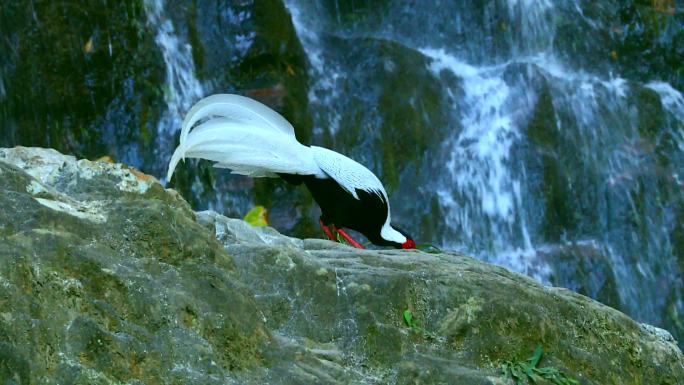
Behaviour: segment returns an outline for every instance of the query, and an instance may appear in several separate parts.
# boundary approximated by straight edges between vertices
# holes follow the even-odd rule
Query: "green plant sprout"
[[[408,327],[413,331],[421,334],[424,338],[433,340],[437,338],[434,333],[426,330],[420,326],[414,318],[412,312],[406,308],[403,313],[404,321],[407,327]]]
[[[346,245],[350,245],[347,241],[347,240],[342,237],[339,233],[335,232],[335,235],[337,239],[337,242]]]
[[[508,360],[501,365],[503,376],[513,379],[516,385],[531,384],[535,384],[541,380],[545,380],[557,385],[577,385],[581,383],[577,380],[569,377],[563,372],[553,367],[545,367],[539,368],[537,367],[543,355],[543,350],[541,346],[537,346],[532,356],[525,361],[512,362]]]

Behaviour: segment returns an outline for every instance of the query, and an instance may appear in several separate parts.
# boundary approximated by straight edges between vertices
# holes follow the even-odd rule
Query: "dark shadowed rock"
[[[684,358],[667,331],[637,323],[616,310],[568,290],[542,286],[528,278],[457,253],[432,254],[416,251],[360,250],[322,240],[288,238],[269,228],[254,228],[243,222],[208,211],[195,214],[173,190],[165,190],[155,179],[121,165],[80,160],[50,150],[19,148],[0,150],[0,384],[267,384],[512,384],[499,374],[502,361],[526,359],[538,344],[545,348],[542,365],[555,367],[586,384],[683,384]],[[402,314],[408,308],[426,332],[407,329]]]
[[[563,273],[551,274],[550,281],[553,285],[564,287],[597,300],[604,304],[618,309],[621,305],[621,299],[617,288],[616,277],[608,252],[602,249],[597,242],[587,241],[541,247],[536,251],[540,259],[552,267],[551,271]]]

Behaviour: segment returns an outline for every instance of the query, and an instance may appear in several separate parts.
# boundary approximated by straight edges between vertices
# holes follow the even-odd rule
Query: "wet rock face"
[[[164,80],[164,61],[154,42],[154,35],[146,30],[145,6],[141,0],[127,0],[109,4],[91,3],[60,3],[40,0],[32,2],[16,1],[4,4],[0,13],[1,34],[0,51],[4,52],[0,60],[0,99],[3,103],[0,113],[3,134],[0,138],[0,146],[23,144],[47,146],[89,157],[98,157],[106,154],[130,159],[122,149],[138,145],[144,147],[154,144],[156,123],[164,107],[162,84]],[[147,155],[137,154],[141,163]]]
[[[615,308],[620,308],[621,300],[615,274],[608,253],[595,242],[576,242],[558,246],[548,246],[540,248],[537,252],[541,259],[550,265],[554,271],[571,271],[573,274],[563,275],[551,275],[550,280],[553,285],[570,289],[575,292],[594,298],[602,303]]]
[[[164,191],[156,180],[120,165],[76,160],[53,151],[18,148],[0,151],[0,230],[0,309],[0,383],[35,384],[103,384],[135,381],[139,383],[225,383],[233,377],[229,371],[255,366],[263,359],[261,348],[268,335],[251,295],[236,277],[233,260],[210,234],[197,224],[189,207],[178,195]]]
[[[684,359],[668,332],[635,322],[621,313],[568,290],[544,287],[527,278],[459,254],[429,254],[417,251],[359,250],[321,240],[288,238],[269,228],[252,228],[244,222],[208,211],[195,214],[174,190],[164,190],[155,179],[118,164],[79,160],[47,149],[0,149],[0,384],[297,384],[308,383],[427,384],[436,383],[507,384],[497,368],[502,361],[527,358],[538,344],[547,352],[542,365],[555,367],[588,384],[682,384]],[[408,308],[426,332],[408,329],[401,314]]]

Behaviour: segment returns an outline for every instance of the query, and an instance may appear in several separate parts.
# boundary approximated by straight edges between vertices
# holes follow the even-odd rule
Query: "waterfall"
[[[309,59],[310,66],[309,71],[310,76],[313,80],[308,94],[309,100],[315,120],[314,134],[320,135],[326,129],[334,134],[338,130],[341,117],[330,107],[335,105],[340,96],[338,92],[339,88],[339,81],[342,74],[341,69],[333,63],[326,60],[326,56],[317,31],[321,26],[317,17],[320,4],[313,3],[308,5],[307,12],[302,12],[299,5],[292,1],[285,1],[291,15],[296,31]]]
[[[376,136],[378,118],[376,90],[385,86],[354,63],[373,62],[372,54],[341,47],[340,42],[366,39],[395,42],[427,58],[427,69],[440,81],[442,98],[452,108],[443,141],[431,151],[419,173],[410,175],[414,186],[423,186],[423,199],[406,199],[401,202],[422,207],[393,207],[393,213],[420,213],[434,225],[432,239],[447,248],[464,250],[549,283],[566,275],[551,253],[575,245],[591,250],[600,261],[585,261],[580,254],[573,263],[606,263],[606,277],[614,277],[619,303],[614,304],[638,319],[659,324],[662,317],[683,312],[681,278],[670,238],[677,217],[668,210],[684,199],[684,99],[679,91],[663,81],[640,82],[626,79],[612,68],[609,52],[587,50],[587,55],[604,54],[603,62],[596,64],[591,56],[580,65],[558,45],[569,31],[600,31],[615,28],[597,15],[613,12],[610,5],[592,7],[578,1],[502,0],[485,4],[443,3],[379,7],[377,13],[362,7],[348,16],[337,7],[327,7],[305,0],[287,0],[300,41],[309,58],[311,83],[309,100],[318,134],[325,132],[335,137],[347,118],[351,97],[369,104],[365,117],[355,118],[365,126],[357,143],[363,147]],[[427,200],[432,196],[439,205],[441,221],[435,221]],[[371,71],[392,71],[393,60],[385,60]],[[354,88],[354,77],[365,79],[361,88]],[[598,43],[583,40],[581,49]],[[365,147],[363,154],[373,156],[373,148]],[[649,108],[656,111],[654,117],[645,116]]]
[[[166,77],[164,91],[164,99],[167,105],[167,109],[157,124],[157,142],[154,149],[161,168],[156,172],[160,175],[165,175],[164,164],[170,157],[174,147],[174,133],[180,129],[184,115],[196,101],[200,99],[204,93],[202,86],[195,75],[195,67],[192,56],[192,46],[181,39],[176,33],[171,19],[164,14],[165,0],[145,0],[145,8],[149,27],[156,32],[155,41],[161,52],[166,66]]]
[[[434,59],[430,69],[438,76],[443,71],[449,71],[463,80],[460,86],[463,92],[463,98],[454,98],[453,103],[458,103],[463,112],[461,122],[463,129],[448,145],[446,168],[452,172],[452,179],[444,185],[456,186],[457,191],[469,200],[466,209],[473,208],[485,216],[501,220],[500,225],[508,227],[516,223],[515,206],[521,200],[519,188],[520,183],[507,168],[511,148],[521,136],[513,123],[510,112],[506,108],[512,93],[502,76],[502,68],[476,68],[459,61],[442,50],[422,49],[421,52]],[[529,248],[531,244],[524,225],[521,229],[524,247]],[[466,213],[459,219],[454,217],[455,222],[466,222]],[[472,229],[467,226],[462,227],[472,238]],[[454,90],[448,90],[449,94],[454,96]]]

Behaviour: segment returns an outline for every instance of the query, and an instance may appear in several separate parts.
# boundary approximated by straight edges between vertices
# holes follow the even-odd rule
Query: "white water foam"
[[[456,136],[447,141],[444,153],[449,155],[445,167],[448,172],[441,176],[437,193],[453,233],[462,232],[460,238],[475,246],[482,235],[482,222],[490,223],[491,247],[496,253],[487,253],[491,262],[508,266],[532,276],[544,282],[548,281],[549,268],[536,260],[525,218],[522,214],[523,200],[520,178],[525,172],[514,172],[511,151],[522,139],[521,131],[514,122],[514,118],[527,103],[518,99],[523,90],[512,89],[502,77],[506,65],[478,68],[463,62],[441,49],[420,49],[422,53],[433,60],[429,68],[438,78],[443,71],[448,71],[461,79],[460,90],[448,90],[454,110],[460,111],[460,131],[455,129]],[[458,99],[454,97],[458,91],[463,93]]]
[[[667,83],[661,82],[649,82],[646,86],[659,94],[664,107],[669,114],[669,121],[668,123],[670,132],[675,141],[681,157],[684,158],[684,129],[684,95]],[[684,166],[684,162],[680,162],[679,167],[675,167],[672,176],[673,180],[684,190]]]
[[[462,87],[465,94],[460,106],[464,111],[461,121],[462,130],[452,145],[453,149],[451,158],[447,161],[448,167],[454,174],[456,184],[465,194],[475,190],[480,208],[487,216],[499,218],[508,223],[512,223],[515,219],[513,187],[518,182],[510,178],[506,165],[512,144],[521,136],[513,125],[504,105],[510,94],[509,88],[500,75],[501,70],[491,69],[478,69],[459,61],[454,57],[446,54],[444,50],[422,49],[421,52],[434,60],[430,69],[438,76],[442,70],[447,70],[460,77],[463,81]]]
[[[677,118],[678,121],[684,123],[684,95],[680,92],[672,87],[669,83],[661,82],[650,82],[645,86],[657,92],[661,96],[661,101],[666,109]],[[684,135],[684,127],[680,126],[678,131]]]

